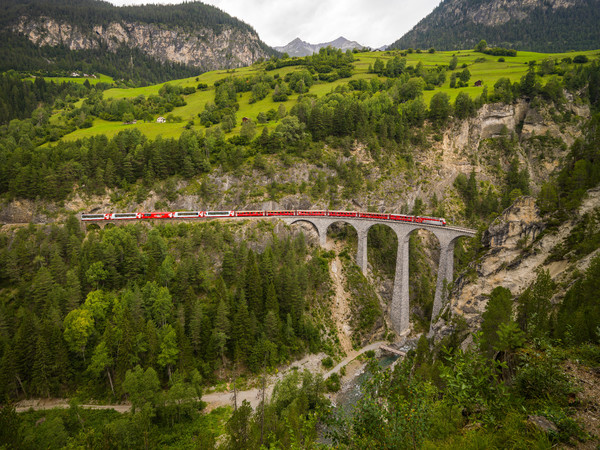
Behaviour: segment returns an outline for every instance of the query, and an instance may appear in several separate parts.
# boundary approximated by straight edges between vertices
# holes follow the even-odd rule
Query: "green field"
[[[441,65],[448,65],[453,55],[457,55],[458,61],[456,72],[463,70],[461,65],[466,64],[472,75],[468,87],[458,88],[450,88],[450,73],[442,86],[430,91],[424,91],[423,100],[428,104],[432,96],[438,91],[447,92],[453,101],[460,91],[464,91],[474,98],[481,94],[485,85],[491,93],[494,84],[499,78],[506,77],[513,82],[518,80],[526,73],[530,60],[540,64],[546,57],[558,60],[580,54],[586,54],[590,59],[597,58],[600,54],[598,50],[584,52],[556,53],[551,54],[528,52],[518,52],[517,57],[504,57],[505,62],[498,62],[499,57],[477,53],[471,50],[427,53],[414,53],[406,55],[407,65],[415,65],[421,62],[426,67]],[[110,137],[127,128],[136,127],[150,138],[154,138],[160,135],[167,137],[178,136],[189,121],[194,121],[194,129],[205,129],[199,125],[198,113],[203,111],[205,103],[214,101],[214,82],[230,76],[247,76],[262,72],[265,63],[239,69],[208,72],[195,77],[171,81],[171,84],[183,87],[191,86],[195,87],[199,83],[207,83],[210,89],[185,96],[186,105],[174,109],[171,114],[181,117],[181,123],[146,123],[138,121],[136,125],[125,125],[119,122],[112,122],[96,119],[92,127],[78,130],[62,138],[72,140],[99,134],[104,134]],[[368,72],[369,66],[374,64],[377,58],[385,61],[399,54],[398,52],[371,52],[355,54],[354,71],[352,78],[340,79],[332,83],[318,82],[311,87],[310,92],[318,96],[323,96],[352,79],[369,79],[377,76]],[[282,103],[288,111],[296,102],[299,95],[293,95],[285,102],[273,102],[270,95],[266,98],[253,104],[249,103],[250,93],[239,94],[239,101],[240,108],[236,115],[239,123],[244,116],[256,121],[258,113],[278,108]],[[118,88],[110,89],[104,92],[104,98],[132,98],[142,95],[146,96],[158,94],[159,90],[165,83],[156,85],[131,89]],[[281,78],[290,72],[301,69],[301,66],[283,68],[268,72],[274,76],[278,73]],[[85,81],[77,78],[61,78],[56,80]],[[473,87],[475,80],[482,80],[483,86]],[[110,80],[102,77],[95,82]],[[231,134],[239,132],[239,125]]]
[[[110,84],[114,82],[113,78],[109,76],[101,74],[97,74],[97,78],[89,77],[44,77],[45,81],[52,82],[59,84],[64,82],[68,82],[82,84],[87,80],[93,85],[100,83],[100,82]],[[30,77],[26,78],[33,81],[36,77]]]

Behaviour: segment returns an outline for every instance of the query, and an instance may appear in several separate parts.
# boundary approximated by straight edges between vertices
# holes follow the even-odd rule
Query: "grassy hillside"
[[[504,57],[505,62],[499,62],[497,57],[466,50],[454,52],[414,53],[406,55],[407,66],[416,66],[420,63],[427,68],[448,65],[455,54],[459,62],[454,72],[461,72],[465,64],[472,75],[468,87],[450,88],[450,72],[442,85],[432,90],[424,90],[423,99],[427,105],[435,93],[441,91],[446,92],[453,102],[459,92],[464,91],[474,98],[482,94],[485,86],[491,92],[496,81],[504,76],[513,82],[517,81],[527,72],[529,61],[535,61],[537,65],[549,58],[559,61],[565,58],[572,58],[581,53],[591,58],[597,57],[600,53],[595,51],[572,53],[552,53],[518,52],[517,57]],[[120,121],[110,121],[95,119],[92,127],[81,129],[67,135],[63,139],[72,140],[99,134],[104,134],[110,137],[127,128],[137,128],[150,138],[179,136],[189,121],[193,121],[194,129],[205,129],[199,124],[198,113],[203,112],[206,102],[214,102],[215,82],[228,77],[243,77],[257,75],[265,72],[265,62],[241,69],[222,71],[213,71],[194,77],[172,81],[168,84],[184,87],[196,87],[200,82],[209,85],[208,90],[196,92],[185,97],[186,106],[176,107],[170,114],[181,117],[181,122],[159,124],[154,121],[146,122],[139,121],[134,125],[125,125]],[[374,65],[377,58],[385,62],[400,54],[400,52],[369,52],[355,54],[353,75],[349,78],[341,78],[333,82],[317,82],[310,88],[309,93],[321,97],[352,80],[377,78],[377,74],[369,73],[369,67]],[[249,103],[250,92],[238,94],[239,110],[236,115],[239,123],[244,116],[256,121],[258,114],[273,109],[277,110],[283,104],[288,111],[296,102],[299,95],[294,93],[284,102],[273,102],[271,95],[255,103]],[[125,98],[130,100],[139,96],[158,95],[160,89],[165,83],[151,86],[127,89],[118,88],[105,91],[104,98],[109,99]],[[270,76],[283,78],[286,74],[298,70],[302,70],[303,66],[281,68],[267,72]],[[482,86],[474,87],[475,80],[482,80]],[[238,133],[240,128],[239,124],[229,135]]]

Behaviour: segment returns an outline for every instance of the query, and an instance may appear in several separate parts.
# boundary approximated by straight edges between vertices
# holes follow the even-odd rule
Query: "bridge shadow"
[[[320,238],[319,231],[315,224],[308,220],[304,220],[300,219],[294,221],[290,226],[297,228],[304,234],[308,241],[310,243],[317,246],[320,244]]]
[[[354,226],[342,220],[340,220],[329,225],[326,233],[328,242],[333,243],[341,241],[345,241],[350,248],[350,253],[355,256],[358,243],[358,234]]]
[[[92,231],[96,232],[102,229],[102,228],[99,224],[95,223],[86,223],[88,224],[84,224],[85,231],[88,232],[92,232]]]
[[[428,332],[431,322],[436,290],[436,286],[440,261],[441,247],[438,237],[431,231],[427,229],[416,229],[409,234],[409,294],[413,324],[416,331]]]

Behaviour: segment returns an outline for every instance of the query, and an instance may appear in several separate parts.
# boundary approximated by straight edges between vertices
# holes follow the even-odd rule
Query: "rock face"
[[[150,56],[163,62],[174,62],[194,66],[204,70],[211,70],[247,66],[268,55],[257,34],[231,26],[223,26],[219,33],[209,28],[198,28],[192,31],[177,27],[166,27],[160,24],[120,21],[85,29],[48,17],[23,17],[13,26],[12,31],[23,34],[38,46],[53,46],[64,45],[71,50],[93,49],[105,45],[109,51],[114,51],[121,46],[138,49]]]
[[[531,197],[523,197],[519,199],[498,218],[492,224],[484,233],[482,237],[482,241],[483,245],[491,249],[514,249],[519,248],[523,240],[533,242],[544,227],[535,204],[535,200]]]

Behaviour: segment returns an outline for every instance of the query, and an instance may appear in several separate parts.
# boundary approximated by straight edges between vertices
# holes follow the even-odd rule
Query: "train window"
[[[81,215],[82,219],[102,219],[104,218],[104,214],[83,214]]]
[[[115,218],[134,218],[138,216],[136,214],[124,213],[117,213],[112,215]]]

